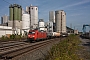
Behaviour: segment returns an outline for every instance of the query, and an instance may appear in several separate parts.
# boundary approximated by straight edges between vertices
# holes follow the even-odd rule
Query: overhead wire
[[[9,4],[11,4],[11,3],[5,0],[1,0]]]
[[[11,3],[5,0],[1,0],[9,4],[11,4]],[[32,16],[38,18],[38,17],[31,15]],[[36,20],[36,19],[35,18],[35,20]]]
[[[5,0],[1,0],[9,4],[11,4],[11,3]]]

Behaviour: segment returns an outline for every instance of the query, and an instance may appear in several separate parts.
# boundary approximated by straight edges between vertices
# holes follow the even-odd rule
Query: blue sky
[[[48,21],[49,17],[49,11],[64,10],[66,13],[66,22],[67,26],[71,27],[70,26],[71,24],[73,29],[75,27],[76,30],[77,28],[80,32],[82,29],[82,25],[85,24],[90,24],[90,0],[5,0],[10,3],[6,3],[5,1],[1,0],[0,1],[0,17],[6,14],[7,15],[9,15],[9,8],[8,8],[10,4],[16,3],[17,4],[21,5],[23,8],[24,9],[27,7],[25,6],[30,6],[31,3],[33,6],[38,6],[39,10],[39,18],[43,18],[45,20],[43,21]],[[88,27],[87,27],[87,32],[90,28]]]

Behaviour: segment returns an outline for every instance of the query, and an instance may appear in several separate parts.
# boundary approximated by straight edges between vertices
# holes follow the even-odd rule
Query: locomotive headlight
[[[27,36],[30,37],[30,35]]]
[[[34,37],[36,36],[31,36]]]

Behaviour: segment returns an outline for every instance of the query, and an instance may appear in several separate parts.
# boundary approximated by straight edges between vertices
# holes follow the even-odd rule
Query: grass
[[[80,59],[76,53],[80,48],[81,47],[77,45],[81,42],[80,41],[78,37],[74,35],[71,35],[64,40],[60,41],[60,43],[55,45],[51,48],[51,51],[49,51],[47,56],[46,56],[45,60],[82,60],[81,57]]]

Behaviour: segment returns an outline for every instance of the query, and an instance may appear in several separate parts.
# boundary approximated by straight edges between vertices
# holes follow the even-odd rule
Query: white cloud
[[[61,7],[62,9],[71,7],[84,4],[87,3],[89,3],[90,1],[90,0],[83,0],[83,1],[72,4],[64,6],[65,7]]]

